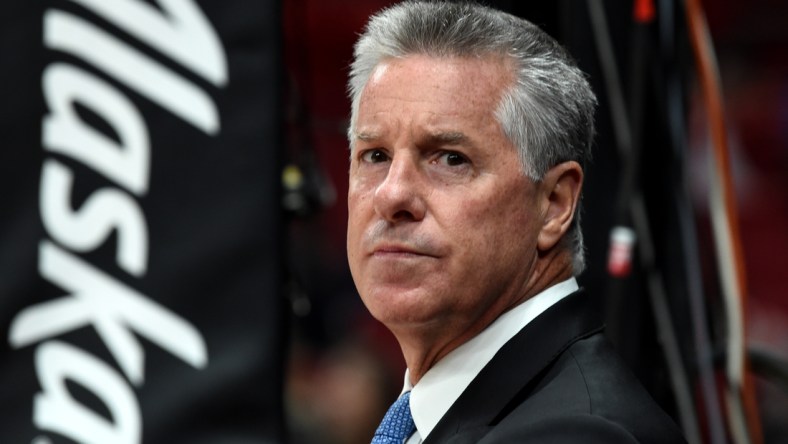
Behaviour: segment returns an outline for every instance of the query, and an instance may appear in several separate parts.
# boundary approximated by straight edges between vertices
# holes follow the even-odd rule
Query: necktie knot
[[[385,415],[372,440],[371,444],[402,444],[416,429],[411,413],[409,404],[410,392],[406,392],[391,406]]]

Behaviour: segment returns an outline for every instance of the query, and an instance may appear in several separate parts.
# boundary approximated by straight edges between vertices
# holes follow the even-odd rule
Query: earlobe
[[[568,231],[574,216],[575,210],[579,202],[583,179],[583,170],[576,161],[568,161],[559,164],[550,169],[545,175],[542,181],[542,189],[543,217],[542,226],[537,241],[537,246],[540,251],[546,251],[554,247]]]

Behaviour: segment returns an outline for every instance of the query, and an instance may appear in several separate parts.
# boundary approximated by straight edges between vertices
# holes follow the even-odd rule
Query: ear
[[[583,170],[576,161],[568,161],[556,165],[547,172],[541,182],[541,191],[540,195],[543,211],[542,226],[538,236],[537,243],[539,251],[544,252],[554,247],[563,237],[568,230],[574,217],[575,210],[579,202],[583,179]]]

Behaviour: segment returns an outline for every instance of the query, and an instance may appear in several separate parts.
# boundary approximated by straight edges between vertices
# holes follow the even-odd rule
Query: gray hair
[[[524,174],[535,181],[541,180],[549,169],[562,162],[573,160],[584,166],[589,159],[594,135],[594,113],[596,99],[585,77],[565,50],[552,38],[532,23],[509,14],[472,3],[454,3],[407,1],[383,10],[371,18],[355,47],[348,86],[352,105],[348,135],[352,147],[361,93],[376,66],[386,59],[418,54],[439,57],[474,57],[497,55],[509,57],[513,62],[516,80],[504,94],[496,111],[496,116],[505,134],[518,149]],[[573,270],[577,276],[585,267],[583,240],[580,224],[580,205],[578,205],[573,221],[564,241],[571,241],[574,253]]]

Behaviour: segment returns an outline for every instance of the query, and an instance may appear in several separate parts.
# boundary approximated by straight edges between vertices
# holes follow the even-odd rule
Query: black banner
[[[164,0],[64,0],[40,2],[5,2],[0,20],[0,285],[0,327],[5,339],[0,347],[0,442],[7,443],[217,443],[280,442],[282,437],[281,402],[284,304],[280,289],[281,214],[279,200],[279,7],[275,2]]]

